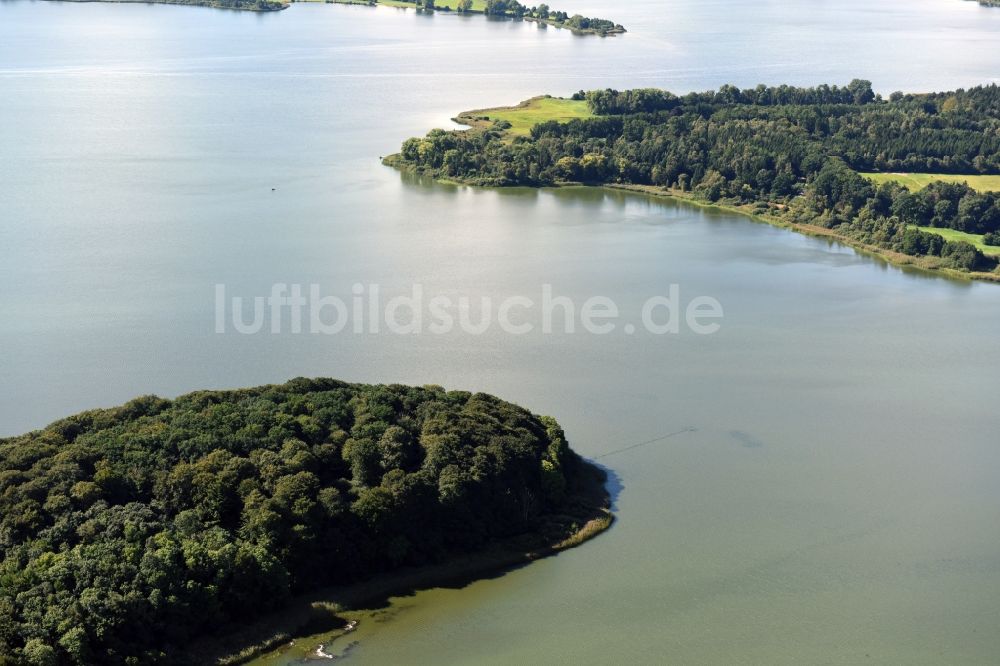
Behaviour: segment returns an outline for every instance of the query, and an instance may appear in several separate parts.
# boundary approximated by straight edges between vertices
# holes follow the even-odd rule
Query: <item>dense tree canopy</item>
[[[491,16],[533,20],[571,29],[578,32],[606,35],[626,32],[622,25],[609,20],[593,17],[586,17],[578,14],[570,15],[566,12],[552,9],[546,4],[535,6],[524,5],[517,0],[485,0],[482,13]],[[403,0],[425,9],[434,9],[449,10],[448,4],[439,6],[432,0]],[[455,7],[456,11],[463,13],[473,11],[473,4],[471,0],[459,0]]]
[[[579,14],[570,16],[567,12],[552,9],[546,4],[530,7],[521,3],[517,0],[486,0],[484,12],[488,15],[503,16],[518,18],[527,17],[541,20],[583,31],[591,30],[600,33],[607,33],[615,31],[624,31],[621,25],[605,19],[585,17]]]
[[[428,174],[481,185],[548,185],[569,182],[651,185],[687,191],[704,200],[760,205],[793,221],[828,227],[863,242],[910,254],[933,254],[957,269],[988,270],[996,263],[966,243],[943,243],[939,237],[912,229],[911,225],[942,227],[980,234],[1000,231],[1000,194],[980,194],[963,184],[937,183],[917,193],[893,183],[875,186],[858,171],[898,171],[973,174],[1000,174],[1000,88],[994,85],[946,93],[918,95],[893,94],[888,101],[875,96],[868,81],[855,80],[846,86],[723,88],[716,91],[678,96],[662,90],[596,90],[574,96],[587,99],[595,117],[535,125],[529,137],[510,137],[501,126],[456,132],[433,131],[424,138],[406,140],[394,162]]]
[[[42,430],[0,442],[0,664],[143,664],[175,661],[177,648],[202,631],[249,618],[281,604],[294,592],[324,584],[349,582],[402,565],[441,561],[451,553],[479,548],[494,539],[528,531],[539,518],[559,506],[578,463],[557,423],[487,395],[445,391],[437,387],[367,386],[300,378],[284,385],[234,391],[203,391],[172,400],[144,396],[116,409],[90,411],[57,422]]]

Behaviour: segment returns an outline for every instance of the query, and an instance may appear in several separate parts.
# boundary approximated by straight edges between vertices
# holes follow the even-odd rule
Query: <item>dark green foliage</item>
[[[606,35],[626,32],[624,27],[609,20],[578,15],[569,16],[566,12],[552,10],[545,4],[529,7],[515,0],[486,0],[483,13],[489,16],[537,20],[560,27],[565,27],[582,33]],[[431,10],[437,9],[435,0],[403,0],[413,3],[415,7]],[[472,0],[459,0],[455,10],[460,13],[472,12]],[[263,2],[268,0],[218,0],[236,2]],[[449,6],[443,6],[440,10],[449,11]]]
[[[87,412],[57,422],[40,431],[0,442],[0,664],[128,664],[171,663],[190,639],[275,608],[294,593],[323,585],[353,582],[400,565],[438,562],[452,553],[474,549],[495,539],[528,531],[557,506],[576,462],[557,423],[487,395],[445,391],[437,387],[363,386],[322,379],[296,379],[284,385],[234,391],[197,392],[172,401],[142,397],[119,408]]]
[[[591,32],[603,35],[624,32],[624,27],[609,20],[578,15],[571,16],[562,11],[551,10],[547,4],[541,4],[536,7],[528,7],[515,0],[486,0],[484,11],[485,15],[535,19],[582,32]]]
[[[991,246],[1000,246],[1000,231],[993,232],[984,234],[983,240],[984,244]]]
[[[967,271],[982,270],[995,266],[995,264],[988,264],[983,255],[974,246],[964,241],[946,242],[941,252],[941,256],[947,260],[952,267]]]
[[[908,254],[942,256],[945,264],[961,269],[990,270],[996,263],[975,250],[908,231],[910,225],[943,227],[978,234],[1000,232],[1000,193],[979,194],[964,184],[936,183],[914,194],[894,183],[877,186],[859,175],[859,171],[898,171],[1000,174],[1000,89],[996,85],[929,95],[894,94],[889,102],[875,96],[868,81],[854,80],[848,86],[723,88],[716,91],[678,96],[656,89],[590,91],[585,95],[596,117],[535,125],[529,137],[508,138],[499,127],[458,132],[433,131],[422,139],[410,139],[401,147],[400,162],[428,174],[485,186],[548,185],[570,182],[652,185],[690,192],[704,200],[758,205],[762,210],[796,222],[838,229],[838,233],[864,243]]]

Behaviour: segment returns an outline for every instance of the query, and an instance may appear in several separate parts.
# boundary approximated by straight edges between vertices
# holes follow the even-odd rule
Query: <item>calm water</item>
[[[585,39],[537,26],[377,8],[301,5],[271,16],[164,6],[17,2],[0,3],[0,434],[15,434],[84,408],[117,404],[141,392],[173,395],[198,388],[247,386],[309,374],[487,390],[560,418],[577,450],[591,457],[689,426],[697,431],[602,459],[619,477],[616,528],[585,547],[461,590],[433,590],[400,600],[379,621],[363,620],[351,658],[358,663],[968,663],[992,663],[1000,651],[1000,449],[995,396],[1000,385],[1000,286],[952,282],[893,269],[841,247],[710,211],[592,190],[492,192],[415,183],[380,165],[377,157],[465,109],[602,86],[660,86],[679,91],[758,82],[808,84],[871,78],[879,91],[942,89],[994,81],[1000,73],[1000,13],[956,0],[569,3],[567,8],[618,19],[633,31],[620,39]],[[387,294],[403,293],[414,280],[435,294],[538,297],[543,282],[564,296],[612,296],[627,317],[647,298],[679,283],[683,298],[711,295],[725,306],[723,328],[716,336],[588,335],[215,335],[214,284],[225,283],[233,295],[263,295],[274,282],[320,283],[327,292],[347,294],[353,282],[379,283]]]

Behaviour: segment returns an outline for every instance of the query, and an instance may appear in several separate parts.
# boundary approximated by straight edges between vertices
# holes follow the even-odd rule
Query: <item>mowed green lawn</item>
[[[457,10],[458,0],[437,0],[435,4],[438,8],[447,7],[452,10]],[[481,11],[485,10],[486,0],[473,0],[471,9],[474,11]]]
[[[862,173],[863,176],[877,183],[896,182],[914,191],[922,189],[931,183],[937,181],[965,183],[979,192],[1000,192],[1000,176],[992,175],[965,175],[943,174],[901,173]],[[971,234],[955,230],[932,227],[917,227],[923,231],[936,234],[950,241],[964,241],[973,245],[985,254],[995,256],[1000,256],[1000,247],[984,245],[982,235]]]
[[[1000,191],[1000,176],[994,175],[965,175],[943,174],[903,173],[862,173],[863,176],[877,183],[896,182],[907,187],[912,191],[920,190],[933,182],[940,181],[961,183],[965,182],[974,189],[981,192],[992,191]]]
[[[990,246],[983,244],[983,235],[971,234],[955,230],[932,227],[917,227],[923,231],[939,235],[948,241],[964,241],[973,245],[986,255],[1000,256],[1000,247],[996,246]]]
[[[526,135],[530,133],[530,129],[537,124],[549,121],[565,122],[574,119],[588,118],[594,116],[585,100],[574,100],[550,97],[541,97],[527,101],[516,107],[485,109],[472,112],[474,116],[487,117],[491,120],[505,120],[511,123],[510,133],[520,135]]]

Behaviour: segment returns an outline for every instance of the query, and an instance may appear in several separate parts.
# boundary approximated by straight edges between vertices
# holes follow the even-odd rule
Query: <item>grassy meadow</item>
[[[986,255],[995,256],[1000,256],[1000,247],[996,246],[990,246],[983,243],[983,235],[967,233],[950,229],[925,226],[920,226],[919,229],[923,231],[936,234],[948,241],[964,241],[973,245]]]
[[[896,182],[905,186],[913,192],[922,189],[931,183],[939,181],[958,183],[966,183],[972,188],[980,192],[1000,192],[1000,176],[994,175],[966,175],[944,174],[904,173],[862,173],[861,175],[879,184],[886,182]],[[986,255],[1000,256],[1000,247],[983,244],[983,235],[967,233],[951,229],[931,227],[917,227],[923,231],[936,234],[949,241],[964,241],[973,245]]]
[[[945,174],[901,173],[862,173],[863,176],[879,184],[886,182],[896,182],[905,186],[912,191],[920,190],[935,181],[955,182],[960,183],[964,182],[974,189],[981,192],[992,191],[1000,191],[1000,176],[994,175],[967,175]]]
[[[460,114],[458,121],[472,126],[489,124],[497,120],[505,120],[511,123],[510,133],[516,135],[528,135],[532,127],[540,123],[550,121],[566,122],[575,119],[592,117],[592,113],[586,101],[551,97],[536,97],[513,107],[501,107],[471,111]]]

